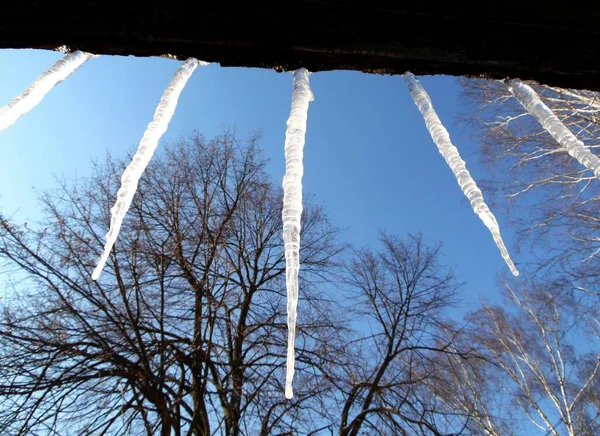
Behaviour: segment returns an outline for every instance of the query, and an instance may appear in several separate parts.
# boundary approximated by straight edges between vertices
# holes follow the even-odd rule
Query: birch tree
[[[586,281],[595,281],[600,275],[600,239],[597,234],[600,229],[600,182],[567,153],[524,109],[511,95],[505,85],[499,81],[463,79],[463,94],[466,105],[462,121],[468,122],[481,146],[482,158],[489,172],[486,188],[495,194],[496,201],[509,206],[513,223],[517,225],[521,241],[535,246],[540,257],[537,266],[547,269],[565,269],[583,280],[581,286],[587,286]],[[600,93],[591,91],[564,89],[535,84],[531,84],[544,101],[570,130],[596,154],[600,153]]]
[[[522,284],[517,288],[507,285],[507,294],[510,304],[505,307],[486,305],[470,315],[471,328],[465,338],[476,350],[480,357],[476,363],[453,359],[452,365],[453,371],[448,373],[448,382],[440,392],[446,400],[465,410],[470,411],[475,423],[476,433],[489,435],[534,433],[532,429],[537,427],[539,434],[566,435],[594,435],[600,431],[600,321],[597,298],[569,287],[567,282],[547,284]]]

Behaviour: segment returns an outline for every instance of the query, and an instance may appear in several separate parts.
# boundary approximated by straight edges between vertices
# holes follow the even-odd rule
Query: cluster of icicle
[[[474,211],[489,230],[503,258],[510,269],[513,275],[517,276],[519,273],[511,259],[501,236],[500,229],[496,219],[485,202],[481,191],[470,174],[456,147],[452,143],[448,132],[441,122],[433,106],[429,96],[417,78],[411,72],[406,72],[404,76],[410,93],[425,121],[427,127],[440,152],[455,176],[461,189],[470,202]]]
[[[569,130],[551,110],[548,106],[543,103],[535,91],[528,85],[518,79],[508,80],[507,85],[510,91],[519,102],[555,139],[568,153],[582,164],[587,169],[593,172],[594,176],[600,179],[600,159],[589,150],[582,141],[578,140],[574,134]]]
[[[302,207],[303,152],[305,140],[309,102],[313,100],[313,96],[309,83],[309,72],[302,67],[294,72],[293,90],[291,112],[287,122],[285,149],[286,170],[283,180],[284,195],[282,216],[283,220],[283,235],[286,265],[287,307],[288,339],[286,369],[285,396],[289,399],[293,397],[292,385],[294,373],[295,358],[294,350],[297,314],[298,294],[298,279],[300,264],[299,250],[300,246],[300,231]]]
[[[286,270],[288,335],[285,392],[287,399],[294,397],[292,386],[295,361],[294,351],[297,315],[300,259],[300,235],[302,207],[303,152],[305,141],[308,107],[313,98],[309,83],[309,72],[302,67],[294,72],[291,112],[287,122],[285,145],[286,172],[283,181],[284,196],[282,215]],[[124,218],[131,204],[140,179],[151,159],[175,111],[179,97],[188,80],[198,65],[209,64],[190,57],[176,72],[161,98],[152,120],[149,124],[131,162],[123,173],[115,204],[111,209],[111,221],[103,254],[92,276],[94,280],[98,279],[118,235]],[[484,201],[482,193],[474,181],[434,109],[430,98],[417,78],[408,71],[404,76],[411,96],[423,116],[427,127],[436,145],[455,176],[462,191],[469,200],[474,211],[490,231],[497,246],[508,267],[515,276],[519,274],[509,255],[501,236],[497,220]],[[518,79],[507,81],[508,89],[515,97],[566,150],[574,158],[600,178],[600,161],[559,119],[541,100],[533,89]],[[54,64],[23,92],[0,110],[0,131],[15,123],[17,119],[37,105],[55,85],[65,79],[94,55],[76,50]]]
[[[153,119],[149,124],[131,161],[123,173],[115,204],[111,209],[111,219],[109,231],[106,235],[106,242],[99,262],[92,275],[93,280],[98,280],[118,235],[124,218],[130,206],[137,188],[139,180],[150,161],[158,145],[160,139],[166,131],[169,123],[175,111],[179,97],[188,80],[199,64],[205,65],[209,64],[189,57],[175,73],[173,78],[165,90],[155,111]]]
[[[186,83],[198,65],[209,64],[190,57],[177,71],[161,98],[152,120],[146,130],[132,161],[123,173],[115,204],[111,209],[111,219],[110,228],[106,236],[107,240],[100,260],[92,275],[93,280],[98,279],[117,237],[124,218],[130,206],[142,174],[149,162],[158,145],[159,140],[165,132],[176,108],[178,99]],[[23,115],[35,107],[54,86],[67,78],[88,60],[97,56],[92,54],[79,51],[75,51],[68,54],[54,64],[40,76],[22,93],[5,106],[0,108],[0,132],[13,124]]]
[[[87,61],[93,57],[92,54],[79,51],[75,51],[68,54],[54,64],[40,76],[24,91],[5,106],[0,108],[0,131],[4,130],[12,125],[23,115],[33,109],[54,86],[68,77]]]

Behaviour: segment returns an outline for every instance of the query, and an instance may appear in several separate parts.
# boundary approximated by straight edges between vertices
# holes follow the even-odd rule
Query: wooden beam
[[[255,67],[291,70],[302,66],[314,71],[343,69],[377,73],[401,74],[407,70],[420,74],[442,74],[497,78],[517,77],[563,87],[600,90],[600,7],[591,2],[578,2],[532,5],[523,1],[480,2],[469,5],[436,6],[434,2],[340,1],[322,1],[318,0],[262,2],[200,1],[89,1],[81,2],[12,0],[5,2],[0,19],[0,48],[31,48],[54,49],[61,46],[102,54],[146,56],[170,55],[182,59],[192,56],[226,66]]]

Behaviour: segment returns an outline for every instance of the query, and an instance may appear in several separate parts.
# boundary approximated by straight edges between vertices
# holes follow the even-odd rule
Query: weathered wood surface
[[[561,2],[556,6],[546,2],[478,2],[476,6],[449,4],[439,9],[433,2],[337,1],[277,1],[273,2],[189,1],[77,1],[4,1],[0,18],[0,48],[54,48],[62,45],[100,54],[147,56],[171,55],[182,59],[190,56],[228,66],[256,67],[289,70],[303,66],[312,71],[340,69],[399,74],[409,69],[416,74],[442,74],[493,77],[518,77],[563,87],[600,89],[600,6],[592,2]]]

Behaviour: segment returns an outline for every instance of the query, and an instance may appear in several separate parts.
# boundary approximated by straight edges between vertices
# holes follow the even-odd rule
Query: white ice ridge
[[[524,108],[542,125],[544,129],[550,133],[561,146],[565,148],[569,155],[573,157],[577,160],[587,169],[593,172],[596,177],[600,179],[600,159],[589,150],[560,120],[551,110],[548,106],[543,103],[536,92],[528,85],[517,79],[513,79],[508,81],[507,85],[510,91]]]
[[[313,100],[313,96],[309,83],[309,72],[303,67],[294,72],[293,90],[291,110],[287,123],[285,146],[286,172],[283,179],[284,196],[282,216],[283,220],[283,234],[286,264],[287,306],[288,338],[286,369],[285,396],[289,399],[293,397],[292,381],[294,376],[295,354],[294,347],[295,343],[298,296],[298,277],[300,265],[299,249],[300,245],[300,232],[302,205],[303,147],[304,149],[309,102]]]
[[[6,105],[0,108],[0,131],[4,130],[12,125],[23,115],[35,107],[43,98],[55,85],[64,80],[88,60],[95,56],[91,54],[79,51],[75,51],[68,54],[54,64],[34,81],[28,88]]]
[[[503,258],[510,269],[513,275],[517,276],[519,273],[511,259],[507,249],[502,239],[499,226],[495,217],[485,202],[481,191],[470,174],[456,147],[452,143],[448,132],[443,125],[434,109],[430,98],[417,78],[411,72],[405,72],[404,77],[413,100],[422,114],[428,129],[441,154],[457,179],[458,183],[464,194],[469,200],[473,209],[489,230]]]
[[[98,280],[112,248],[116,240],[124,218],[131,204],[140,179],[145,169],[149,163],[158,145],[159,140],[166,131],[169,123],[175,111],[179,97],[188,80],[198,65],[208,65],[208,63],[199,61],[193,58],[189,58],[176,71],[173,78],[165,90],[155,111],[153,119],[149,124],[141,140],[137,150],[131,162],[125,170],[121,179],[121,186],[118,191],[116,201],[111,210],[111,220],[109,232],[105,235],[107,240],[100,260],[92,275],[93,280]]]

